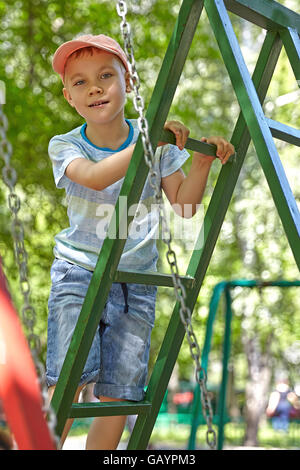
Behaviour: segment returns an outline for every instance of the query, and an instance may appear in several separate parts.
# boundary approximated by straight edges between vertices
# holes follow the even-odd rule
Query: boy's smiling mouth
[[[103,100],[99,100],[87,106],[92,107],[100,107],[108,103],[108,101]]]

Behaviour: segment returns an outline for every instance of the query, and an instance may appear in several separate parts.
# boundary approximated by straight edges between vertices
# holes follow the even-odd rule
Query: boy
[[[65,98],[85,120],[85,124],[65,134],[53,137],[49,144],[49,153],[53,166],[55,182],[58,188],[66,188],[70,226],[55,237],[54,260],[51,270],[52,285],[49,300],[47,367],[47,378],[50,398],[53,393],[62,365],[105,235],[99,228],[103,208],[114,207],[138,137],[137,121],[125,119],[124,112],[126,93],[130,92],[129,73],[125,54],[117,42],[104,35],[87,35],[68,42],[59,47],[53,58],[53,68],[61,77],[64,85],[63,92]],[[113,283],[74,400],[78,399],[79,394],[84,384],[95,382],[94,394],[102,401],[141,400],[146,380],[151,330],[154,324],[156,287],[135,284]],[[194,153],[191,170],[186,178],[180,168],[189,156],[184,147],[189,131],[178,122],[170,121],[164,126],[176,134],[176,146],[159,144],[164,149],[156,163],[156,170],[161,181],[162,188],[171,203],[183,209],[185,204],[191,205],[193,214],[201,200],[213,158]],[[143,227],[143,236],[134,236],[129,233],[119,265],[120,270],[155,270],[158,256],[154,236],[157,226],[152,210],[135,219],[136,226]],[[86,449],[116,449],[123,431],[126,416],[95,418],[88,435]],[[219,137],[204,140],[216,144],[219,158],[225,163],[234,150],[231,144]],[[140,199],[148,209],[154,201],[154,192],[147,179]],[[70,419],[62,436],[63,443],[71,424]]]

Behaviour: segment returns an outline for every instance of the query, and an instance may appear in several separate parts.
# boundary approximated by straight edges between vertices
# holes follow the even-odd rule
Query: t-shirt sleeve
[[[64,188],[70,181],[65,174],[65,171],[70,162],[78,158],[85,158],[80,151],[80,149],[70,142],[58,137],[53,137],[49,143],[48,149],[48,153],[52,163],[55,185],[56,183],[57,188]]]
[[[163,146],[160,161],[160,166],[161,176],[164,177],[168,176],[180,169],[190,156],[186,149],[180,150],[177,146],[170,144],[166,144],[168,145]]]

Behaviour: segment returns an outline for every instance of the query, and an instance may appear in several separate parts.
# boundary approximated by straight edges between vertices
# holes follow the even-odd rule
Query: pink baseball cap
[[[122,62],[127,72],[128,68],[127,59],[125,53],[118,43],[113,39],[105,35],[101,34],[96,36],[88,34],[79,37],[73,40],[67,42],[61,45],[56,51],[53,58],[52,64],[54,71],[59,74],[64,83],[64,73],[66,62],[69,56],[75,51],[83,48],[92,46],[111,53],[115,54]]]

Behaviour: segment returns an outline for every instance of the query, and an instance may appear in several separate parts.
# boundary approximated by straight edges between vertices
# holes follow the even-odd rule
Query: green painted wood
[[[161,286],[170,287],[174,286],[172,275],[162,273],[154,272],[141,272],[133,271],[127,270],[129,271],[116,271],[113,278],[115,282],[122,282],[142,284]],[[180,279],[185,288],[191,288],[194,283],[194,278],[190,276],[180,276]]]
[[[287,54],[292,68],[299,86],[300,88],[300,43],[299,32],[294,29],[289,27],[284,29],[280,31],[281,37]]]
[[[72,404],[69,414],[69,418],[83,418],[105,416],[121,416],[150,413],[151,406],[151,402],[142,401],[137,403],[133,402],[121,401],[121,402],[85,403],[76,403]]]
[[[300,269],[300,252],[299,248],[300,226],[300,213],[279,157],[271,132],[269,128],[256,92],[245,63],[228,15],[223,0],[215,0],[209,1],[204,1],[207,14],[216,38],[233,86],[247,124],[261,165],[271,192],[297,265]]]
[[[265,29],[270,30],[278,31],[283,28],[291,27],[295,29],[300,33],[300,16],[296,13],[273,0],[225,0],[226,8],[237,15]]]
[[[210,144],[205,143],[195,139],[189,138],[188,138],[186,143],[185,148],[190,150],[202,153],[209,156],[215,156],[216,158],[216,152],[217,148],[216,145]],[[176,143],[176,139],[174,135],[174,134],[169,131],[165,130],[163,130],[160,137],[163,142],[168,142],[166,143],[174,144]],[[236,160],[235,159],[237,154],[233,154],[228,160],[228,162]]]
[[[274,137],[281,140],[291,144],[293,145],[300,146],[300,130],[294,128],[278,122],[271,119],[266,118],[266,121],[271,131],[273,137]]]
[[[222,372],[222,380],[220,389],[220,393],[218,405],[218,414],[219,418],[218,427],[218,432],[217,449],[222,451],[224,440],[224,428],[226,421],[226,397],[228,378],[228,367],[230,355],[231,343],[231,329],[232,317],[231,298],[230,289],[227,287],[224,292],[225,294],[226,305],[225,320],[225,327],[223,349]]]
[[[209,156],[216,156],[216,146],[214,145],[205,143],[195,139],[188,138],[186,143],[185,148],[190,150],[197,151]],[[176,139],[173,133],[169,131],[163,129],[161,133],[161,137],[160,137],[163,142],[166,142],[171,144],[175,144],[176,143]]]
[[[167,50],[157,80],[147,112],[147,118],[149,125],[151,142],[155,147],[159,139],[171,105],[177,86],[182,71],[191,45],[203,6],[203,0],[183,0]],[[157,124],[155,127],[153,123]]]

